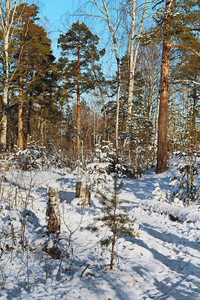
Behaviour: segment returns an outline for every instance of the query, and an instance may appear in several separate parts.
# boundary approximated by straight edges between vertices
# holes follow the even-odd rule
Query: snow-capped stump
[[[48,222],[47,231],[48,235],[52,233],[53,233],[59,236],[61,223],[60,218],[60,214],[58,202],[59,197],[58,196],[58,184],[54,183],[51,183],[50,185],[49,183],[48,200],[46,214],[49,218]]]
[[[1,160],[0,163],[0,170],[2,173],[7,172],[8,172],[9,168],[8,163],[6,160]]]
[[[79,204],[86,206],[90,205],[90,195],[91,197],[90,187],[91,185],[89,181],[87,180],[82,179],[78,179],[76,183],[76,198],[81,198],[81,202]]]

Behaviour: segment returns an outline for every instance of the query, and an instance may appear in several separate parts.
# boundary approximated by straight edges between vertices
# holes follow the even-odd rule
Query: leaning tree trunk
[[[168,86],[169,70],[170,48],[171,50],[170,43],[170,33],[169,35],[170,27],[170,20],[166,21],[164,31],[163,46],[162,57],[161,74],[160,97],[159,117],[158,124],[158,146],[157,159],[157,163],[156,174],[164,172],[167,168],[167,126],[168,104]],[[172,0],[166,0],[166,6],[167,10],[170,9],[171,1]]]

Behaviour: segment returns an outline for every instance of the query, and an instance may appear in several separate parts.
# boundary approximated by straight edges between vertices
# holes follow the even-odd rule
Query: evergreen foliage
[[[102,248],[103,246],[108,247],[111,243],[111,250],[110,269],[113,270],[114,260],[116,254],[115,249],[117,241],[120,237],[124,235],[126,236],[137,237],[139,236],[138,227],[134,220],[131,219],[126,211],[126,208],[122,206],[128,203],[128,201],[119,199],[119,195],[123,184],[122,180],[118,185],[118,177],[116,174],[114,177],[114,188],[113,190],[106,188],[105,192],[99,192],[99,201],[102,205],[103,210],[104,214],[103,216],[95,219],[102,222],[102,227],[108,227],[110,234],[105,238],[100,241]],[[99,230],[96,226],[90,226],[86,229],[93,231]]]
[[[199,174],[200,170],[199,168],[200,166],[196,162],[196,160],[199,155],[198,153],[191,153],[189,150],[186,154],[186,152],[177,152],[177,156],[183,161],[179,163],[178,169],[180,173],[179,177],[172,178],[171,181],[170,185],[175,187],[174,188],[174,192],[172,194],[172,199],[178,199],[182,201],[185,205],[189,205],[194,204],[199,202],[200,188]]]
[[[66,34],[61,34],[58,40],[58,46],[62,49],[60,62],[60,66],[63,70],[62,77],[64,81],[64,89],[67,89],[67,93],[72,97],[76,94],[77,104],[76,132],[77,138],[77,158],[80,158],[81,136],[81,100],[80,98],[82,94],[95,89],[95,75],[94,70],[99,70],[99,68],[95,68],[94,62],[99,61],[100,57],[104,54],[104,51],[98,51],[97,48],[99,40],[98,35],[93,35],[87,26],[83,23],[76,22],[72,24],[71,28],[67,32]]]

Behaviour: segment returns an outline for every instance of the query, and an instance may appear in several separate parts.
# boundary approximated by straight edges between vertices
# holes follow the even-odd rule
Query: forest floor
[[[123,178],[124,183],[121,190],[120,199],[129,201],[126,205],[126,211],[138,226],[138,237],[120,236],[117,242],[115,251],[114,270],[109,270],[110,254],[111,249],[100,246],[99,241],[110,233],[108,228],[93,219],[103,215],[102,207],[98,199],[97,193],[93,190],[91,194],[91,204],[88,208],[77,204],[78,200],[75,196],[75,190],[77,174],[68,170],[27,171],[13,170],[7,172],[1,189],[0,220],[0,299],[45,299],[49,299],[119,300],[165,299],[186,300],[200,300],[200,210],[196,206],[180,208],[174,205],[156,201],[153,192],[158,183],[163,192],[170,190],[169,184],[171,178],[178,174],[171,160],[170,168],[164,173],[157,175],[154,169],[147,171],[142,177],[135,180],[128,178]],[[57,250],[57,257],[51,257],[44,249],[54,242],[46,235],[47,222],[46,210],[48,195],[48,187],[51,182],[59,184],[59,204],[61,219],[61,232],[56,243]],[[24,254],[21,248],[22,232],[22,213],[27,203],[26,220],[24,235]],[[82,229],[94,223],[100,229],[96,232],[92,232]],[[174,213],[179,215],[179,221],[173,221],[169,215]],[[112,177],[108,175],[107,184],[113,185]],[[171,209],[171,213],[167,213],[167,206]]]

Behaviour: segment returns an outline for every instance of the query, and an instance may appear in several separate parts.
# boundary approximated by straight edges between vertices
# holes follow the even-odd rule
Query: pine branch
[[[178,48],[185,49],[185,50],[193,52],[196,56],[200,57],[200,53],[199,53],[192,48],[187,46],[181,45],[177,45],[179,44],[175,45],[171,45],[170,48],[170,49],[174,48]]]

